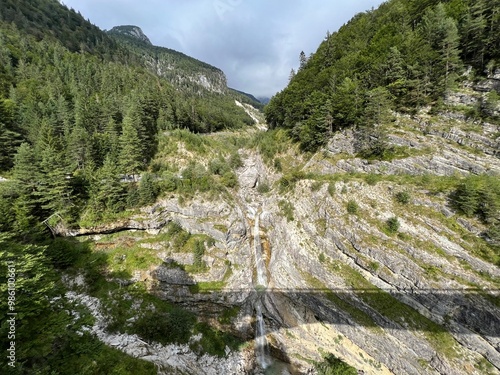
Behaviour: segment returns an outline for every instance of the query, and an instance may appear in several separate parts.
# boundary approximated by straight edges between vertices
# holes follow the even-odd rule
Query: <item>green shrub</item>
[[[365,180],[367,184],[371,186],[375,186],[381,179],[381,176],[377,174],[372,173],[365,175]]]
[[[179,308],[174,307],[170,312],[150,311],[146,311],[142,313],[132,327],[132,331],[140,336],[147,341],[151,342],[153,341],[165,344],[172,343],[178,343],[180,344],[187,343],[190,337],[192,328],[196,320],[195,316],[187,311]]]
[[[399,230],[400,226],[400,223],[397,217],[390,217],[386,222],[387,230],[391,233],[395,233]]]
[[[469,217],[478,216],[484,223],[492,223],[498,218],[500,211],[500,179],[496,176],[470,176],[460,183],[453,193],[451,193],[450,197],[456,209]]]
[[[270,187],[268,183],[266,182],[262,182],[257,185],[257,190],[260,194],[264,194],[270,191]]]
[[[357,370],[340,359],[331,354],[325,356],[324,361],[316,364],[317,375],[356,375],[358,374]]]
[[[221,181],[222,183],[225,187],[232,188],[236,187],[238,183],[238,180],[236,174],[233,172],[229,171],[223,174]]]
[[[359,206],[355,200],[349,200],[347,204],[347,212],[350,214],[356,214],[358,211],[359,210]]]
[[[317,182],[313,182],[311,186],[311,191],[313,191],[314,192],[319,190],[323,186],[323,182],[321,181],[315,181]]]
[[[225,350],[226,346],[233,350],[237,350],[242,343],[242,341],[229,333],[224,332],[213,328],[209,325],[205,323],[197,323],[195,327],[195,333],[201,333],[202,337],[199,342],[191,344],[191,349],[200,354],[207,353],[211,355],[215,355],[221,357],[225,357]]]
[[[244,165],[240,155],[238,152],[236,152],[232,154],[229,159],[229,164],[232,169],[237,169],[243,166]]]
[[[405,205],[409,203],[411,198],[409,192],[405,191],[401,191],[397,193],[396,192],[395,198],[398,203]]]
[[[458,187],[452,195],[452,197],[455,207],[464,214],[469,217],[472,217],[477,212],[479,207],[480,191],[480,187],[475,183],[471,180],[467,180],[459,185]]]
[[[274,164],[273,164],[275,169],[279,172],[283,171],[282,170],[282,166],[281,161],[279,158],[275,158],[274,160]]]
[[[293,212],[294,210],[293,206],[290,202],[283,200],[282,200],[278,202],[278,205],[284,217],[286,217],[287,221],[289,222],[294,220]]]
[[[202,270],[200,269],[205,269],[206,266],[204,261],[203,260],[203,256],[205,252],[205,246],[203,242],[199,240],[195,242],[195,245],[193,251],[194,257],[194,261],[193,266],[197,269]]]

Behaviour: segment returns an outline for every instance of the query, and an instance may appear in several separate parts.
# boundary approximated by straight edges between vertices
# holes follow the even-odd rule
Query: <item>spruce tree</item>
[[[121,169],[124,173],[135,175],[142,169],[144,157],[140,138],[136,126],[131,117],[127,115],[124,119],[123,122],[122,134],[119,139],[120,147],[119,161]]]
[[[111,157],[107,156],[102,167],[97,174],[97,178],[95,182],[94,195],[90,198],[93,202],[93,209],[101,214],[107,211],[114,213],[121,211],[125,208],[124,199],[125,190],[123,184],[121,183],[117,165]]]
[[[307,63],[307,59],[306,55],[304,51],[301,51],[300,55],[299,56],[299,70],[300,70],[304,69]]]
[[[55,149],[48,147],[42,151],[40,166],[41,167],[40,182],[38,186],[36,194],[42,209],[47,210],[47,216],[56,213],[62,216],[67,216],[71,211],[73,205],[72,198],[72,190],[70,182],[71,176],[69,168],[62,155]]]

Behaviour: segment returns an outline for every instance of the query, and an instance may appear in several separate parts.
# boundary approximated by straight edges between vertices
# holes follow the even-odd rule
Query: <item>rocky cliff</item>
[[[240,148],[239,153],[244,165],[237,169],[238,185],[229,195],[207,196],[202,194],[185,202],[175,195],[161,200],[127,220],[104,226],[63,233],[67,235],[89,236],[99,250],[120,246],[105,233],[123,231],[129,242],[133,231],[144,231],[137,243],[153,251],[157,260],[125,282],[146,283],[154,294],[202,315],[219,316],[235,306],[239,311],[226,327],[249,342],[256,338],[256,303],[261,300],[270,363],[292,373],[314,373],[310,361],[319,361],[324,353],[332,353],[360,371],[373,374],[500,374],[500,269],[491,260],[494,256],[482,237],[484,223],[459,215],[450,203],[447,192],[435,186],[451,179],[474,174],[500,175],[498,152],[499,126],[491,123],[464,121],[451,109],[434,115],[424,111],[415,116],[398,116],[388,131],[388,142],[404,152],[392,161],[364,160],[356,152],[356,131],[349,130],[336,134],[324,150],[312,156],[301,155],[291,144],[275,155],[274,163],[264,163],[263,155],[253,148]],[[127,349],[125,337],[117,346],[134,355],[157,363],[165,371],[190,371],[194,373],[259,373],[259,361],[252,351],[228,352],[225,359],[200,359],[185,348]],[[193,255],[178,250],[161,236],[172,221],[188,231],[214,240],[202,257],[207,267],[203,272],[188,272],[194,261]],[[206,160],[209,156],[186,151],[183,155],[176,153],[164,163],[179,163],[176,158]],[[399,225],[395,232],[387,229],[387,221],[396,217]],[[236,134],[211,135],[223,144]],[[402,202],[394,198],[404,190],[408,199]],[[264,267],[265,285],[259,279],[259,267]],[[175,362],[171,350],[181,353]],[[114,341],[101,331],[103,339]],[[177,150],[185,150],[185,145],[179,144]]]
[[[148,37],[145,35],[140,27],[131,25],[125,25],[121,26],[116,26],[107,32],[112,35],[114,34],[123,35],[134,38],[141,42],[146,44],[152,46],[152,44]]]

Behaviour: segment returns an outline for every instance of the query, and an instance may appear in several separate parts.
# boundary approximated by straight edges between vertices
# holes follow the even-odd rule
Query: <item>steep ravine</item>
[[[312,373],[311,360],[320,360],[323,353],[332,353],[366,374],[500,374],[500,314],[498,305],[500,269],[474,255],[473,244],[459,232],[475,233],[475,223],[462,219],[455,219],[444,199],[428,195],[425,190],[414,189],[409,207],[400,207],[392,197],[398,187],[389,180],[371,184],[354,177],[329,182],[303,178],[281,192],[277,183],[282,174],[264,163],[260,154],[253,150],[239,150],[244,164],[237,170],[239,187],[231,196],[223,195],[217,200],[199,197],[182,204],[174,197],[160,201],[129,220],[102,227],[59,232],[68,235],[89,235],[132,229],[146,230],[153,237],[173,220],[193,234],[205,234],[214,239],[216,244],[203,256],[210,269],[200,274],[186,275],[178,270],[159,266],[142,273],[140,279],[153,279],[159,282],[156,294],[196,312],[219,312],[236,305],[241,311],[233,322],[233,329],[253,343],[242,354],[232,353],[226,358],[197,359],[187,348],[167,349],[158,347],[153,354],[145,350],[129,350],[122,340],[118,346],[130,354],[150,360],[162,366],[195,374],[237,373],[257,373],[274,362],[293,364],[287,371],[298,373]],[[356,173],[377,171],[388,175],[398,173],[391,163],[381,162],[366,163],[349,153],[352,136],[347,132],[336,136],[325,152],[314,155],[302,170],[319,175],[355,169]],[[420,156],[410,156],[395,163],[407,173],[417,175],[424,171],[437,174],[455,173],[457,164],[464,160],[476,167],[487,165],[490,170],[500,170],[500,160],[487,154],[481,155],[462,152],[462,158],[442,158],[437,170]],[[442,145],[434,134],[418,138],[410,131],[402,133],[401,128],[394,142],[412,142],[415,148],[440,144],[443,153],[456,154],[459,146],[452,142]],[[192,262],[185,254],[173,253],[163,244],[157,244],[159,263],[168,257],[183,265]],[[222,289],[212,293],[192,293],[189,286],[196,282],[225,282]],[[401,224],[398,237],[385,233],[380,224],[396,214]],[[163,349],[180,353],[179,361],[167,360],[160,354]],[[354,216],[345,211],[349,200],[358,201],[358,213]],[[98,336],[108,343],[114,340],[105,334],[101,326]],[[268,192],[258,186],[265,183],[275,187]],[[449,223],[451,219],[460,224],[460,231]],[[283,212],[283,201],[288,203],[288,215]],[[134,342],[135,338],[124,338],[125,342]]]

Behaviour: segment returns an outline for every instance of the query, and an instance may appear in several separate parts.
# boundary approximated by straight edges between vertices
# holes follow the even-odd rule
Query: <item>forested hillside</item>
[[[0,186],[0,248],[2,275],[7,275],[6,261],[13,260],[19,265],[17,271],[24,279],[17,286],[17,311],[23,311],[17,318],[17,353],[18,373],[46,372],[48,368],[75,374],[70,357],[76,347],[86,353],[79,365],[88,366],[98,373],[110,373],[124,366],[136,369],[135,373],[146,373],[155,367],[128,360],[125,355],[105,347],[93,337],[76,333],[77,325],[84,321],[69,317],[64,311],[69,302],[56,303],[53,299],[64,291],[57,273],[86,255],[85,247],[75,247],[67,242],[56,244],[50,241],[50,226],[60,224],[76,228],[83,222],[88,225],[120,217],[124,210],[153,202],[165,185],[160,185],[162,169],[150,164],[158,149],[159,135],[173,131],[177,136],[190,132],[208,132],[251,125],[253,121],[234,101],[234,95],[196,90],[179,90],[163,75],[153,74],[130,46],[119,42],[55,0],[19,1],[0,1],[0,168],[2,179]],[[6,344],[8,324],[2,320],[1,332],[3,349]],[[205,74],[196,70],[199,66],[192,66],[191,73]],[[6,300],[2,299],[2,313],[7,309]],[[155,56],[158,61],[165,55]]]
[[[123,50],[119,50],[117,43],[92,24],[84,19],[81,14],[75,12],[62,5],[58,1],[50,0],[0,0],[0,22],[15,24],[18,29],[23,30],[24,33],[34,36],[37,40],[46,39],[56,40],[70,51],[75,52],[95,52],[110,59],[115,58],[123,59],[123,55],[128,53]]]
[[[144,66],[154,73],[166,79],[174,85],[184,91],[193,92],[210,92],[225,93],[227,89],[226,78],[224,74],[220,69],[205,63],[174,50],[162,47],[157,47],[147,43],[136,36],[127,32],[131,26],[119,26],[108,31],[108,34],[117,40],[120,44],[124,46],[143,62]]]
[[[233,97],[207,92],[202,95],[176,91],[168,81],[149,72],[139,64],[130,65],[109,61],[104,63],[100,54],[78,53],[72,52],[52,38],[38,40],[11,24],[3,23],[0,43],[2,74],[0,78],[0,107],[2,132],[0,170],[9,171],[14,179],[22,182],[22,189],[15,189],[15,195],[5,191],[13,206],[25,202],[31,208],[25,212],[27,229],[56,212],[74,223],[84,211],[117,210],[127,204],[127,192],[113,190],[111,179],[119,181],[122,174],[132,175],[148,170],[149,162],[156,152],[158,132],[180,128],[196,132],[208,132],[251,124],[252,120],[235,105]],[[1,220],[5,230],[11,230],[14,222],[22,222],[12,211]],[[107,186],[103,186],[95,177],[108,175]],[[112,196],[103,206],[98,196]]]
[[[290,82],[287,88],[275,96],[266,109],[266,118],[271,127],[290,129],[290,133],[302,146],[303,150],[315,150],[326,142],[332,131],[352,126],[366,126],[365,133],[373,132],[374,125],[390,121],[389,110],[412,113],[425,105],[440,106],[446,92],[453,90],[464,80],[480,80],[487,74],[493,72],[500,62],[500,0],[451,0],[447,1],[429,0],[392,0],[384,3],[377,9],[358,14],[337,32],[328,34],[315,53],[308,59],[303,53],[300,57],[300,69]],[[493,93],[489,99],[494,102],[498,99]],[[485,101],[483,107],[492,104]]]

